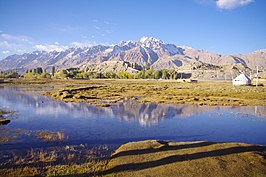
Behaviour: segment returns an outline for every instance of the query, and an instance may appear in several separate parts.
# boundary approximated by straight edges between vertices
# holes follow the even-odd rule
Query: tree
[[[151,68],[149,63],[147,63],[145,67],[146,70],[150,70]]]
[[[159,79],[162,78],[162,71],[160,70],[156,70],[154,73],[154,77],[155,79]]]
[[[30,72],[25,74],[24,73],[24,78],[28,78],[33,79],[31,78],[36,78],[36,75],[34,73]]]
[[[62,79],[67,78],[67,74],[63,73],[65,72],[61,72],[56,74],[56,78],[61,78]]]
[[[100,78],[102,78],[102,73],[101,72],[98,74],[98,78],[102,79]]]
[[[37,77],[39,79],[50,79],[51,77],[52,76],[48,73],[41,73],[43,74],[38,74]]]
[[[116,73],[112,72],[109,73],[109,78],[114,79],[117,77]]]
[[[152,70],[146,70],[145,73],[145,78],[148,79],[153,79],[154,77],[154,71]]]
[[[169,75],[169,78],[172,79],[176,79],[177,77],[177,72],[174,70],[170,70],[168,71]]]
[[[168,74],[167,70],[162,70],[162,79],[169,79],[169,72]]]
[[[136,76],[137,79],[144,79],[145,77],[145,70],[142,70],[139,72],[138,73]]]
[[[55,66],[52,66],[52,76],[55,76]]]
[[[37,67],[36,70],[36,74],[42,74],[43,73],[43,69],[41,67]]]
[[[132,79],[133,77],[133,75],[127,72],[120,72],[118,76],[119,76],[120,79]]]

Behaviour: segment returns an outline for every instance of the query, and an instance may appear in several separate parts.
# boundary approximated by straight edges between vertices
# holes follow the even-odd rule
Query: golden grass
[[[65,134],[62,132],[54,132],[46,130],[40,130],[38,131],[37,132],[37,137],[38,137],[44,140],[44,141],[51,142],[55,141],[57,142],[66,140],[65,139]]]
[[[11,111],[7,111],[0,109],[0,126],[3,125],[5,125],[11,122],[12,121],[8,118],[4,118],[3,115],[8,114],[6,115],[13,113]]]
[[[123,145],[113,154],[110,161],[107,166],[106,170],[101,174],[108,176],[156,176],[160,177],[169,176],[217,176],[215,177],[224,176],[266,176],[266,166],[265,164],[266,146],[260,146],[237,143],[221,143],[199,142],[168,142],[162,141],[150,140],[148,141],[134,142]]]
[[[0,176],[6,177],[9,176],[19,177],[38,176],[89,176],[96,176],[99,172],[103,171],[106,165],[107,161],[103,160],[99,161],[94,161],[80,164],[62,165],[48,165],[44,167],[28,167],[12,168],[8,168],[0,169]]]
[[[66,145],[68,146],[61,145],[53,146],[45,148],[34,148],[18,150],[5,150],[4,152],[0,152],[0,156],[5,158],[0,160],[0,176],[64,176],[73,176],[86,174],[86,176],[93,176],[102,172],[105,169],[107,162],[106,158],[110,156],[110,150],[105,146],[98,146],[91,148],[84,144],[78,145]]]
[[[45,94],[54,98],[69,102],[86,102],[97,105],[102,105],[106,106],[126,98],[129,98],[143,102],[169,103],[178,104],[216,105],[234,106],[255,105],[266,105],[266,87],[243,86],[239,87],[234,86],[230,83],[226,82],[210,82],[188,83],[178,83],[174,81],[137,80],[89,80],[81,84],[61,85],[52,90]]]

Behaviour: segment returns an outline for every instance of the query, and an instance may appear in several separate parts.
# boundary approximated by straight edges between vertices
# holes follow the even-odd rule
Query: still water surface
[[[131,100],[125,100],[105,108],[92,106],[85,103],[66,103],[46,97],[34,91],[29,91],[24,87],[0,87],[0,108],[16,111],[12,118],[11,123],[1,127],[1,129],[18,130],[27,130],[31,131],[46,130],[56,132],[63,132],[66,137],[65,144],[79,144],[83,143],[90,144],[115,144],[119,145],[131,141],[150,139],[155,139],[181,141],[194,141],[203,140],[217,142],[240,142],[266,145],[266,106],[229,107],[186,105],[161,104],[149,103],[141,103]],[[28,146],[33,146],[43,141],[37,137],[33,136],[23,136],[17,141],[0,144],[0,150],[21,145],[26,141]]]

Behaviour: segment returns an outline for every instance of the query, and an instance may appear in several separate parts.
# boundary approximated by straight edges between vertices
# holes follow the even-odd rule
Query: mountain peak
[[[148,37],[144,36],[140,39],[140,43],[159,43],[163,44],[165,43],[161,40],[153,37]]]
[[[135,44],[136,43],[130,40],[128,41],[122,41],[117,45],[122,46],[126,46],[126,45],[130,46],[134,46]]]

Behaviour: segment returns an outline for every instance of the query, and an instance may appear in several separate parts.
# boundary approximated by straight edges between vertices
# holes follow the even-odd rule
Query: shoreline
[[[266,86],[254,87],[256,86],[233,86],[231,82],[223,81],[203,81],[196,83],[181,83],[174,80],[144,80],[128,79],[122,80],[120,79],[116,80],[112,79],[78,80],[30,80],[18,79],[20,80],[14,80],[9,83],[0,84],[4,86],[14,86],[19,85],[36,87],[41,86],[49,87],[52,89],[41,92],[46,96],[66,102],[86,102],[97,106],[101,106],[105,107],[122,100],[127,99],[131,99],[139,101],[143,103],[148,102],[160,103],[183,104],[218,106],[266,106]]]

